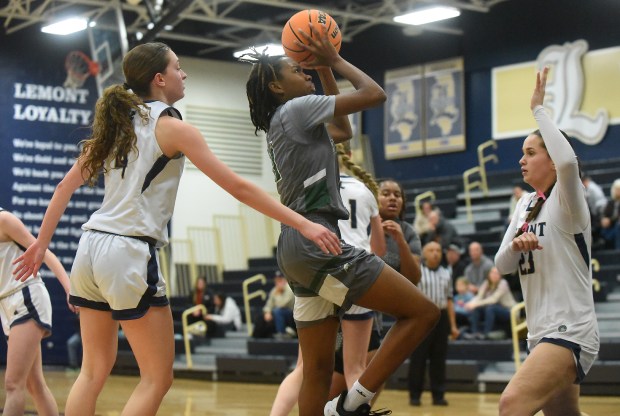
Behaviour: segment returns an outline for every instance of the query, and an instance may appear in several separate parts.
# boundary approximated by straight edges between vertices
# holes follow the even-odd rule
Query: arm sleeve
[[[263,312],[266,313],[270,312],[273,310],[274,306],[274,290],[276,289],[272,289],[269,293],[267,300],[263,308]]]
[[[570,144],[551,120],[543,106],[538,106],[532,111],[539,127],[548,152],[556,167],[557,181],[554,191],[558,193],[560,207],[558,212],[564,213],[559,219],[562,230],[573,233],[576,227],[579,231],[585,229],[589,220],[589,214],[583,185],[580,178],[577,158]]]
[[[518,201],[510,223],[507,229],[498,251],[495,257],[495,265],[502,275],[514,273],[517,269],[518,263],[520,256],[520,252],[511,250],[511,244],[517,229],[518,221],[522,205],[529,196],[524,196]]]
[[[228,298],[225,303],[219,315],[212,315],[212,320],[218,323],[225,323],[225,324],[233,322],[235,317],[235,310],[232,299]]]

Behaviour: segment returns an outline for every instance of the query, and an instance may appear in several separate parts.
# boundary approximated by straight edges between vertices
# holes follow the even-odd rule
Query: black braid
[[[529,225],[532,221],[536,219],[542,207],[545,202],[549,197],[552,190],[555,184],[555,182],[544,194],[544,198],[539,196],[534,206],[528,214],[522,227],[518,229],[516,233],[514,239],[525,233],[529,227]]]
[[[280,103],[274,95],[269,89],[269,83],[278,79],[278,73],[282,56],[268,56],[265,51],[261,52],[252,49],[252,52],[242,55],[239,59],[240,62],[252,63],[252,68],[246,86],[246,92],[249,104],[252,123],[255,127],[255,135],[261,130],[268,133],[270,121]]]

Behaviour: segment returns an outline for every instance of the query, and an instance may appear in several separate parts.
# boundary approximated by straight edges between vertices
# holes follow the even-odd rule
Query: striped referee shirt
[[[437,306],[441,309],[446,309],[448,304],[448,300],[453,298],[452,285],[452,279],[451,274],[447,268],[440,266],[436,270],[429,269],[424,263],[421,267],[422,276],[418,286],[421,291]]]

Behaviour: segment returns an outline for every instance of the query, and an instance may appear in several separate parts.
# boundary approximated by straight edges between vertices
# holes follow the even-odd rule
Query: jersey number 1
[[[356,230],[357,226],[356,207],[356,200],[354,199],[349,199],[350,211],[350,216],[351,228]]]

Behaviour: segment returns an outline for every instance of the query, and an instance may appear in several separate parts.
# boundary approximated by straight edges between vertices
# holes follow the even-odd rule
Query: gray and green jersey
[[[324,124],[334,118],[335,96],[309,95],[289,100],[277,109],[271,120],[267,140],[268,149],[279,195],[282,203],[302,215],[310,213],[328,214],[340,219],[348,219],[348,213],[341,199],[339,189],[340,181],[336,150]]]

